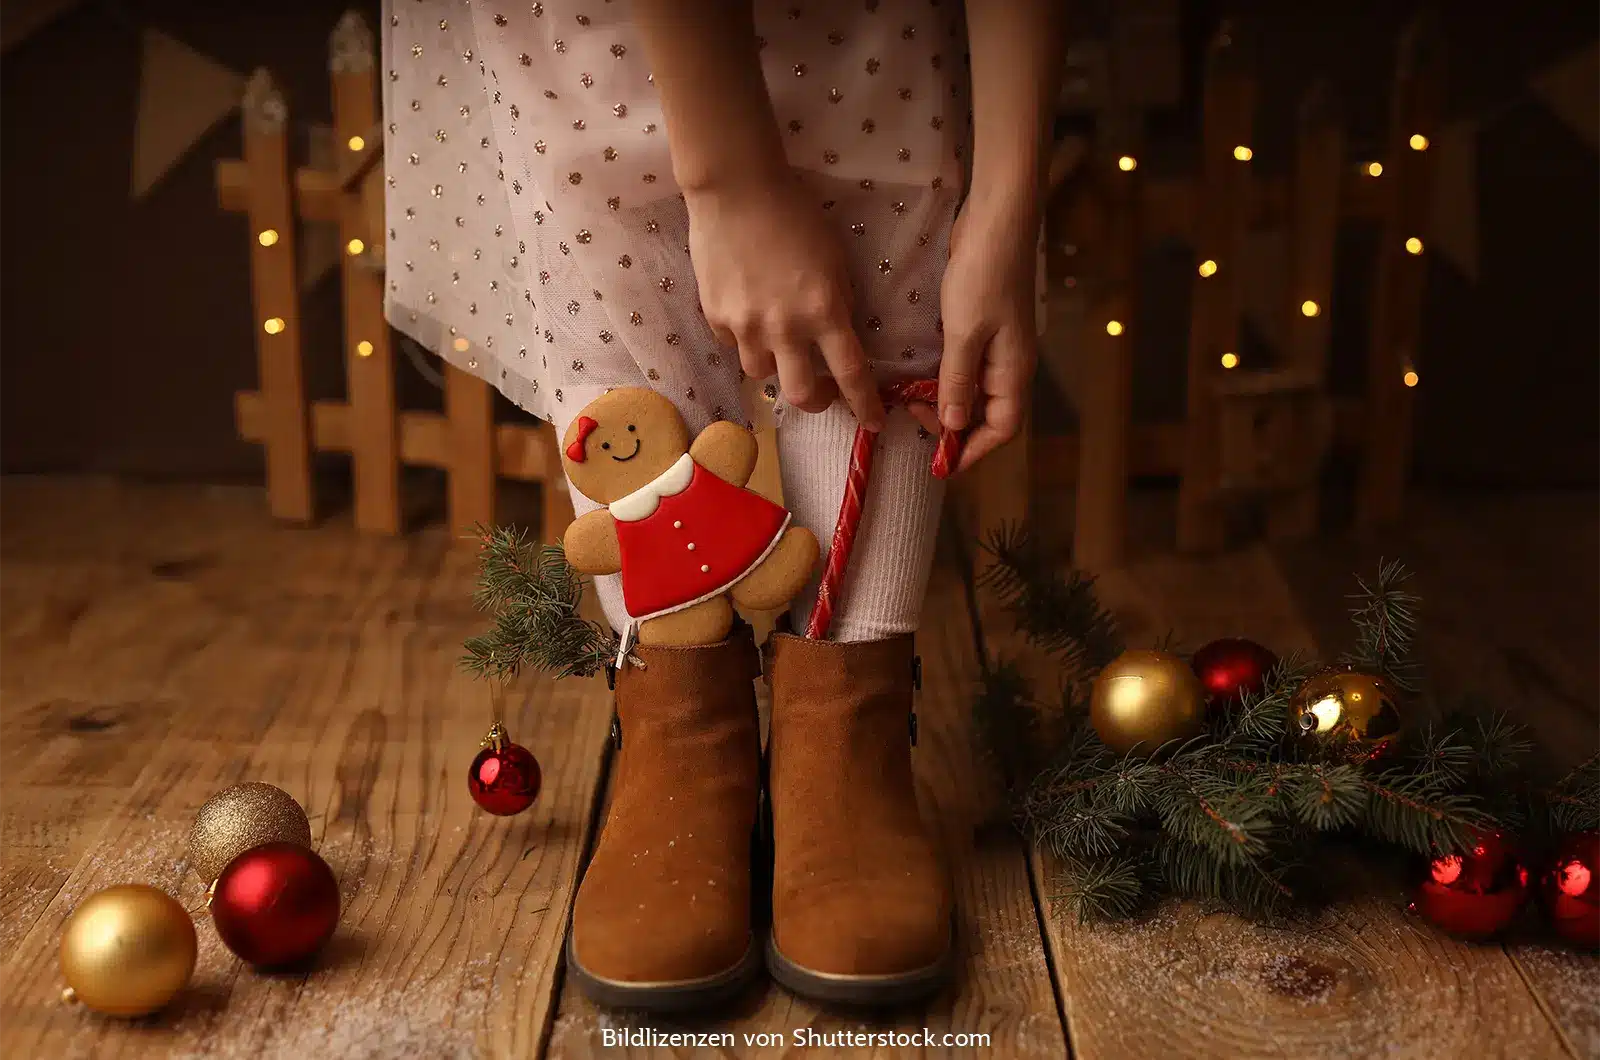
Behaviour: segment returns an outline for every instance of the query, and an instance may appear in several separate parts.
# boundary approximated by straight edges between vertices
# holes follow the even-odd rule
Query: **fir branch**
[[[1284,803],[1295,820],[1316,831],[1331,831],[1346,827],[1359,821],[1366,808],[1368,792],[1356,768],[1347,764],[1329,766],[1317,763],[1288,767],[1277,782]]]
[[[1055,880],[1059,887],[1049,895],[1052,901],[1059,903],[1082,924],[1095,920],[1126,918],[1136,912],[1146,896],[1145,872],[1138,856],[1126,855],[1089,859],[1057,856]]]
[[[520,530],[510,527],[480,529],[479,576],[473,601],[492,616],[491,629],[466,641],[462,666],[477,677],[505,679],[528,667],[561,677],[594,675],[611,662],[617,650],[617,638],[610,630],[578,614],[586,580],[566,562],[562,548],[528,540]]]
[[[1094,579],[1075,570],[1064,574],[1022,524],[1004,524],[981,547],[994,558],[977,580],[978,587],[993,593],[1013,616],[1017,627],[1031,643],[1055,655],[1063,663],[1069,683],[1101,669],[1124,650],[1113,616],[1100,605],[1093,591]]]
[[[1359,824],[1369,835],[1426,856],[1461,849],[1476,830],[1493,825],[1493,821],[1482,809],[1477,798],[1467,793],[1450,791],[1439,776],[1425,773],[1411,774],[1398,770],[1387,770],[1373,777],[1362,777],[1359,782],[1367,794],[1366,812]]]
[[[1549,828],[1557,833],[1600,830],[1600,753],[1596,753],[1570,771],[1542,794],[1542,801],[1548,808]]]
[[[1411,577],[1410,571],[1398,561],[1381,561],[1376,578],[1371,584],[1358,576],[1358,593],[1351,598],[1357,601],[1349,613],[1357,635],[1354,645],[1339,660],[1366,673],[1384,677],[1400,691],[1414,693],[1420,688],[1421,668],[1414,654],[1414,642],[1420,598],[1402,587]]]

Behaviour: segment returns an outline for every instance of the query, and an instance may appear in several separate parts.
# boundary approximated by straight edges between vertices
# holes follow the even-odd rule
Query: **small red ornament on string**
[[[251,849],[230,861],[209,890],[207,904],[217,932],[229,950],[248,963],[263,968],[279,968],[303,963],[322,949],[336,929],[340,914],[340,891],[331,867],[316,853],[295,843],[271,842]]]
[[[500,816],[516,815],[531,806],[539,793],[542,777],[540,768],[532,753],[522,746],[510,741],[502,724],[496,720],[482,742],[482,748],[472,762],[468,775],[468,787],[473,800],[488,812]]]
[[[1247,639],[1230,637],[1212,641],[1195,652],[1190,663],[1207,693],[1213,709],[1226,709],[1237,705],[1245,695],[1258,696],[1265,690],[1269,674],[1278,662],[1277,656],[1264,646]]]
[[[1540,882],[1541,898],[1553,929],[1567,942],[1589,949],[1600,949],[1600,832],[1588,831],[1562,836]]]
[[[1480,832],[1465,852],[1433,857],[1409,908],[1443,930],[1465,938],[1486,939],[1497,934],[1510,924],[1528,896],[1528,874],[1511,840],[1500,832]]]

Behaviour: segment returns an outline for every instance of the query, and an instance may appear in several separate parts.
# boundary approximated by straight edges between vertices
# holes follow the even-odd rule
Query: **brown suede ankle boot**
[[[771,976],[797,994],[817,1000],[865,1004],[892,1004],[935,993],[947,977],[952,953],[953,905],[947,876],[919,816],[912,776],[914,653],[910,634],[875,642],[838,643],[774,633],[767,647],[772,699],[768,747],[768,791],[774,852],[771,932],[766,950]]]
[[[598,1004],[674,1012],[713,1004],[738,992],[760,970],[761,950],[751,926],[751,849],[760,795],[760,740],[753,682],[759,674],[759,659],[749,627],[741,626],[719,645],[633,648],[644,667],[629,665],[616,674],[617,749],[607,818],[577,893],[567,945],[567,964],[580,989]]]

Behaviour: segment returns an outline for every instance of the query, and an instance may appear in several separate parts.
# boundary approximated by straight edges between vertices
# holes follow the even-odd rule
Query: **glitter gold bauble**
[[[252,848],[271,842],[287,842],[310,848],[311,834],[307,814],[289,794],[274,786],[258,782],[245,782],[214,794],[200,809],[187,840],[188,858],[203,881],[211,884],[234,858]]]
[[[1383,679],[1345,667],[1333,667],[1316,673],[1305,681],[1290,701],[1289,731],[1316,742],[1348,741],[1375,749],[1399,734],[1402,720],[1391,689]]]
[[[1125,754],[1136,747],[1146,755],[1168,741],[1198,736],[1203,727],[1206,692],[1188,662],[1173,654],[1160,651],[1135,650],[1125,652],[1106,666],[1094,680],[1090,706],[1090,722],[1100,738],[1110,749]]]
[[[176,900],[155,887],[136,884],[115,886],[96,893],[79,904],[64,925],[60,947],[60,967],[71,998],[93,1010],[113,1016],[138,1017],[157,1011],[171,1001],[189,982],[196,962],[197,940],[191,917]]]

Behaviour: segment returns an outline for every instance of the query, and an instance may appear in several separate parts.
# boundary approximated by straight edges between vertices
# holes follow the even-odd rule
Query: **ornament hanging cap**
[[[586,457],[585,443],[587,438],[598,426],[598,422],[588,416],[579,416],[576,422],[577,428],[577,437],[566,449],[567,458],[575,463],[581,463],[585,461]]]

